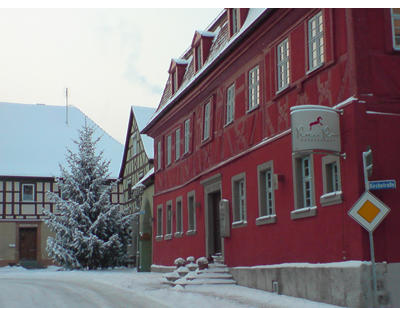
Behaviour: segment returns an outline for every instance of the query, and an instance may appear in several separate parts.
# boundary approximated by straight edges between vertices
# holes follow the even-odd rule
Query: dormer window
[[[239,32],[240,29],[244,23],[247,17],[248,12],[249,8],[232,8],[228,9],[228,16],[229,28],[230,36],[232,36]]]
[[[171,64],[169,69],[171,88],[171,94],[174,95],[179,88],[183,80],[184,75],[186,70],[186,67],[188,63],[188,61],[184,59],[172,59]]]
[[[208,57],[213,40],[216,34],[212,32],[206,31],[196,31],[194,37],[192,41],[192,49],[194,61],[194,68],[195,72],[199,71],[206,61]]]
[[[195,70],[197,71],[201,68],[202,64],[202,58],[201,49],[201,45],[199,44],[195,49]]]

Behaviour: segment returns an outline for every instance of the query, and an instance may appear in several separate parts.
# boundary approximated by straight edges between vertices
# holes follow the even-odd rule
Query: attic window
[[[199,42],[199,45],[195,47],[195,70],[197,71],[201,68],[202,64],[202,58],[201,49],[201,45]]]
[[[178,90],[182,82],[186,69],[186,67],[188,63],[188,61],[183,59],[172,59],[171,64],[169,69],[171,88],[171,94],[174,95]]]
[[[228,16],[229,28],[230,36],[232,36],[239,32],[240,29],[243,25],[246,19],[248,14],[249,8],[232,8],[228,9]]]

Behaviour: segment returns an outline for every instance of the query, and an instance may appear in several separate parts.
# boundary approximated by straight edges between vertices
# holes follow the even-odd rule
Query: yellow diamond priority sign
[[[389,212],[390,208],[387,206],[375,196],[368,191],[367,190],[360,198],[349,211],[348,214],[368,231],[372,232],[380,223]]]

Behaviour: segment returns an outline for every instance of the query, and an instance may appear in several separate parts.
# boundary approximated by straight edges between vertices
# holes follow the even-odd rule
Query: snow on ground
[[[184,287],[178,286],[174,288],[162,283],[162,273],[148,272],[137,273],[135,269],[124,268],[104,270],[88,271],[60,271],[60,268],[52,266],[46,269],[28,270],[21,267],[6,267],[0,268],[0,283],[2,278],[29,279],[47,279],[63,281],[64,280],[86,283],[92,283],[110,285],[117,288],[150,298],[161,305],[176,308],[185,307],[198,308],[202,307],[221,308],[268,307],[276,308],[280,307],[293,308],[328,308],[337,306],[311,301],[304,299],[275,294],[263,291],[235,285],[192,285]]]

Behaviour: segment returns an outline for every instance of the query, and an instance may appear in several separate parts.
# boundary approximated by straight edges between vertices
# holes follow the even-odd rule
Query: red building
[[[393,179],[399,184],[400,126],[400,9],[225,9],[204,32],[196,31],[189,49],[180,58],[171,60],[169,75],[159,107],[143,132],[154,138],[155,162],[154,231],[153,264],[170,266],[176,257],[221,255],[229,267],[244,267],[290,263],[310,263],[315,272],[321,263],[338,263],[335,269],[350,268],[348,261],[360,262],[359,272],[364,269],[363,261],[370,261],[369,233],[349,216],[348,212],[365,191],[362,153],[371,148],[373,156],[373,170],[369,180]],[[400,277],[400,251],[395,240],[400,239],[400,214],[397,210],[400,206],[398,188],[372,192],[392,210],[374,231],[376,261],[385,263],[377,267],[381,286],[379,305],[397,306],[400,289],[395,284]],[[311,105],[330,107],[338,116],[338,134],[325,130],[329,137],[336,135],[338,150],[294,150],[291,108],[299,105]],[[314,296],[305,290],[293,291],[278,276],[261,285],[250,269],[231,270],[240,279],[239,271],[246,272],[250,280],[237,282],[271,291],[272,281],[280,281],[281,292],[346,306],[369,306],[368,285],[361,285],[358,298],[335,297],[335,294]],[[312,137],[313,128],[324,129],[324,121],[316,115],[314,121],[308,121],[304,135]],[[219,206],[221,198],[228,211],[229,225],[220,225]],[[352,290],[344,285],[342,291]]]

